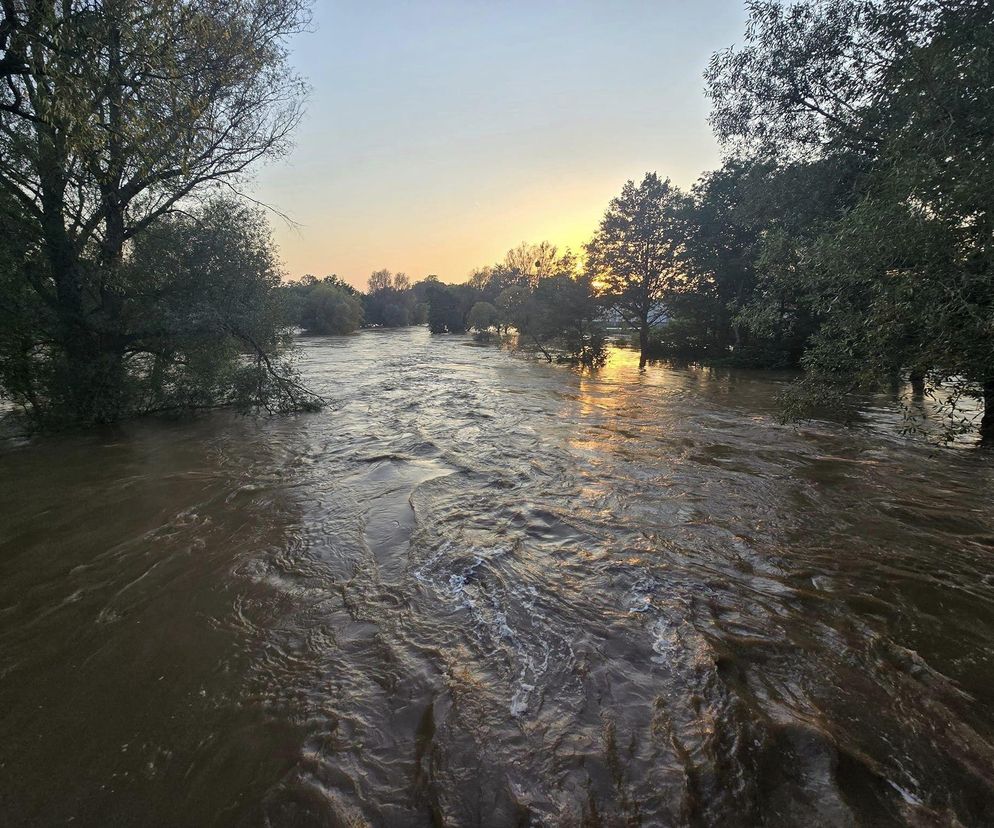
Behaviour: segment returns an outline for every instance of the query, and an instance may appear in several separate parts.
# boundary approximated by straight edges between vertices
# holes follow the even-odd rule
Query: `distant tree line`
[[[628,182],[609,206],[586,252],[583,274],[599,301],[635,329],[643,363],[650,355],[703,359],[760,368],[803,368],[803,376],[785,397],[788,416],[829,408],[850,409],[859,392],[909,381],[915,395],[932,394],[946,409],[949,436],[974,425],[958,413],[964,397],[982,401],[981,436],[994,442],[994,214],[994,5],[983,0],[754,0],[743,47],[716,53],[706,73],[713,123],[727,159],[685,194],[650,172],[640,183]]]
[[[548,244],[522,245],[496,265],[476,271],[464,286],[421,282],[406,300],[387,279],[362,299],[373,325],[405,317],[402,311],[369,313],[381,300],[390,308],[426,306],[432,331],[517,331],[520,343],[547,355],[588,361],[602,350],[605,311],[632,329],[644,363],[652,355],[719,362],[743,367],[804,369],[785,401],[789,415],[851,406],[859,391],[909,382],[916,395],[942,393],[953,434],[960,400],[971,397],[983,401],[982,435],[994,440],[994,216],[994,6],[980,0],[757,0],[750,5],[744,46],[715,54],[706,73],[713,126],[726,151],[726,161],[685,193],[654,173],[627,183],[608,206],[581,262]]]
[[[603,362],[606,344],[597,320],[605,307],[590,278],[578,272],[578,261],[568,251],[560,255],[556,247],[546,242],[536,245],[523,244],[508,253],[502,263],[477,270],[466,283],[446,284],[433,275],[413,283],[406,274],[380,270],[370,275],[364,294],[334,274],[319,280],[309,275],[281,287],[291,321],[308,333],[349,335],[361,327],[398,327],[427,324],[433,334],[474,332],[481,340],[504,336],[515,330],[521,347],[538,352],[550,361],[561,360],[593,365]]]

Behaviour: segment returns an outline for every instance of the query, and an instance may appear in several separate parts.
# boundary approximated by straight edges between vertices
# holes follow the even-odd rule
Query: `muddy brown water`
[[[937,448],[897,435],[900,413],[893,401],[879,400],[854,429],[820,421],[793,428],[776,424],[777,376],[652,366],[640,375],[633,353],[617,350],[601,372],[583,373],[414,329],[302,341],[303,374],[332,401],[323,413],[262,420],[220,414],[183,423],[144,422],[113,430],[6,445],[0,455],[0,816],[3,825],[891,825],[994,825],[994,463],[986,452]]]

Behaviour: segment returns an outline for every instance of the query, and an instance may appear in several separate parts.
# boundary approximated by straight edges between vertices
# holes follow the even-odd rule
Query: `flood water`
[[[994,462],[988,452],[934,447],[898,436],[899,409],[882,399],[855,429],[820,421],[798,427],[777,425],[775,400],[784,377],[651,366],[640,376],[635,355],[618,349],[600,372],[583,373],[416,329],[303,341],[302,373],[331,403],[319,414],[259,420],[221,414],[183,423],[144,422],[123,428],[6,446],[0,453],[0,823],[7,825],[482,825],[994,825]]]

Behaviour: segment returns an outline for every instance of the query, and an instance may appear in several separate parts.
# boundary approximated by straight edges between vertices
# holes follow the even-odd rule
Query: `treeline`
[[[544,350],[554,342],[568,353],[597,351],[598,323],[608,313],[634,330],[642,357],[667,356],[762,368],[803,368],[803,376],[787,397],[788,414],[851,407],[859,392],[909,381],[916,395],[932,394],[945,408],[950,433],[974,426],[959,413],[966,397],[983,402],[982,435],[994,440],[994,60],[994,6],[980,0],[809,0],[793,3],[753,1],[743,47],[716,53],[706,73],[707,92],[713,103],[711,121],[727,155],[721,168],[704,174],[688,193],[653,173],[627,183],[609,205],[579,264],[572,256],[558,257],[551,245],[524,246],[499,265],[481,270],[465,286],[420,285],[411,307],[425,303],[432,330],[464,330],[474,304],[481,327],[516,327],[522,341]]]
[[[604,355],[602,323],[608,315],[633,329],[642,354],[725,361],[746,366],[804,368],[788,403],[794,413],[848,404],[856,392],[909,380],[918,395],[941,391],[953,432],[963,398],[982,399],[984,438],[994,439],[994,8],[987,0],[754,0],[742,47],[715,54],[705,76],[714,129],[725,149],[725,162],[685,193],[654,174],[623,186],[579,260],[548,245],[524,245],[459,286],[378,271],[363,295],[335,278],[284,286],[265,220],[230,194],[254,161],[283,154],[301,111],[302,84],[287,65],[286,39],[307,25],[306,5],[298,0],[217,4],[205,0],[20,2],[0,3],[0,393],[43,424],[106,422],[139,413],[230,405],[287,409],[314,404],[285,361],[292,323],[315,332],[427,323],[434,332],[518,333],[519,341],[547,356],[594,364]]]
[[[413,284],[406,274],[380,270],[370,275],[364,294],[333,274],[320,280],[310,275],[283,287],[288,314],[294,324],[308,332],[318,334],[349,334],[361,327],[397,327],[427,324],[433,334],[474,332],[482,340],[503,336],[514,330],[520,347],[540,352],[549,362],[555,359],[591,365],[602,363],[605,356],[605,340],[598,320],[604,311],[604,300],[593,287],[592,280],[578,271],[578,260],[568,251],[560,254],[555,246],[546,242],[536,245],[523,244],[508,253],[500,263],[477,270],[466,283],[444,284],[434,274]]]

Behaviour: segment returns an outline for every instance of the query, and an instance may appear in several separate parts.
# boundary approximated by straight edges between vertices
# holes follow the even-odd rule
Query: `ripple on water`
[[[19,484],[0,502],[0,792],[0,809],[10,824],[132,824],[154,814],[174,824],[485,825],[986,824],[994,810],[994,593],[990,464],[966,452],[935,452],[882,431],[897,411],[893,401],[877,400],[863,427],[849,431],[825,420],[799,429],[777,425],[774,399],[783,376],[652,366],[641,373],[630,352],[615,350],[601,372],[574,371],[417,329],[304,340],[301,369],[332,405],[321,414],[258,421],[221,415],[183,424],[144,422],[99,439],[73,435],[0,452],[0,475]]]

